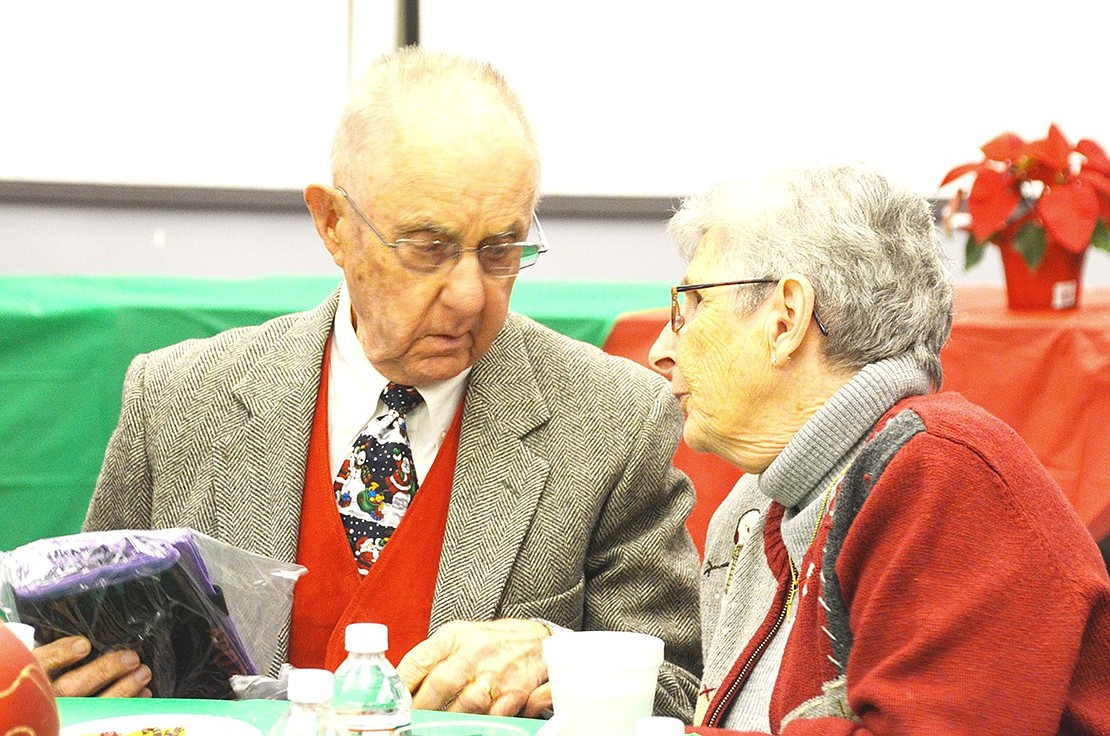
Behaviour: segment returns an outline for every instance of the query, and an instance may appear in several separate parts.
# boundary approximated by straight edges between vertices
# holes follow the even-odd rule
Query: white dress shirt
[[[328,414],[329,462],[332,478],[336,475],[356,436],[370,419],[385,412],[386,408],[380,397],[388,382],[369,362],[354,331],[349,293],[345,280],[341,286],[338,307],[333,325],[328,380]],[[465,393],[470,367],[458,375],[446,380],[416,387],[425,401],[406,414],[406,422],[418,480],[422,482],[429,471]]]

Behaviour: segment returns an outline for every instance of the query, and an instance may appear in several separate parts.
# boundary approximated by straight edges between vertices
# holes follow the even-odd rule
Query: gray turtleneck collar
[[[878,419],[900,400],[908,396],[928,393],[930,386],[928,375],[908,355],[868,364],[834,394],[801,428],[782,451],[759,477],[759,487],[763,493],[789,509],[797,510],[809,504],[823,488],[822,483],[831,481],[854,455],[853,451],[862,441]]]

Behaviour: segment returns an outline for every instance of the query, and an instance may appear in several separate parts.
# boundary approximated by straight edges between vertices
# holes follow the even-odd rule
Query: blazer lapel
[[[268,343],[260,344],[243,359],[254,363],[230,391],[240,404],[239,412],[228,412],[213,444],[213,497],[220,537],[245,539],[251,551],[288,562],[295,562],[308,443],[321,373],[322,356],[338,302],[338,290],[326,302],[292,322],[291,327]]]
[[[474,366],[466,395],[459,448],[431,619],[431,630],[453,619],[485,620],[495,616],[510,573],[549,474],[549,463],[529,450],[524,437],[550,419],[550,410],[538,387],[517,316],[510,315],[503,329],[485,356]]]

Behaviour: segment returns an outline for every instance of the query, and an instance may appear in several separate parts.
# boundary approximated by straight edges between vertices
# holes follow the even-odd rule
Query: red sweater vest
[[[329,443],[327,425],[329,343],[325,348],[322,373],[309,444],[298,544],[297,562],[309,570],[297,582],[293,599],[289,659],[293,666],[335,669],[346,656],[344,637],[346,625],[353,622],[377,622],[387,624],[389,632],[388,658],[395,666],[407,652],[427,637],[458,447],[462,410],[458,411],[433,464],[396,531],[367,576],[360,576],[337,509],[329,463]]]

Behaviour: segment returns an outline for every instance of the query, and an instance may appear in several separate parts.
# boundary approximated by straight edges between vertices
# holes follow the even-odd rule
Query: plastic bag
[[[288,681],[289,673],[294,669],[290,663],[282,663],[277,678],[260,675],[233,675],[230,680],[236,699],[256,699],[287,700]]]
[[[155,697],[232,698],[230,675],[263,673],[274,664],[280,633],[291,610],[293,585],[305,568],[246,552],[189,529],[98,531],[41,540],[24,545],[0,557],[0,605],[9,619],[34,625],[40,644],[71,635],[85,635],[93,645],[89,660],[111,650],[134,649],[153,674],[149,687]]]

